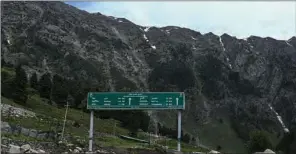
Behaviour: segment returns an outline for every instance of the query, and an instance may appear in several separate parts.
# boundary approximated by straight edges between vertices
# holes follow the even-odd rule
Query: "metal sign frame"
[[[87,109],[91,110],[90,115],[90,121],[89,140],[89,152],[92,152],[93,139],[93,135],[94,117],[94,110],[178,110],[178,119],[177,117],[178,123],[178,133],[177,137],[178,137],[177,151],[181,152],[181,114],[182,110],[185,110],[185,93],[183,92],[89,92],[87,95]],[[141,108],[90,108],[89,105],[89,95],[92,93],[101,93],[99,94],[106,93],[117,93],[115,94],[123,93],[136,94],[151,93],[164,94],[168,94],[168,93],[172,94],[179,93],[177,94],[182,94],[183,100],[183,107],[181,108]],[[176,98],[176,102],[178,103],[179,99]],[[129,104],[131,100],[132,99],[129,99]]]

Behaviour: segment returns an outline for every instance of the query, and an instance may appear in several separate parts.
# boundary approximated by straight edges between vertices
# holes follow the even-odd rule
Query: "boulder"
[[[75,148],[79,151],[82,151],[82,148],[78,147]]]
[[[110,153],[104,150],[97,150],[97,153],[101,154],[105,154]]]
[[[38,135],[37,133],[37,138],[42,139],[46,139],[47,137],[47,133],[39,133]]]
[[[24,144],[26,145],[22,145],[20,148],[20,149],[22,153],[27,152],[31,149],[31,146],[28,144]]]
[[[11,126],[6,122],[1,122],[1,131],[3,132],[7,132],[7,133],[11,132]]]
[[[6,152],[10,151],[9,150],[9,147],[5,145],[1,144],[1,151]]]
[[[211,154],[220,154],[220,152],[213,150],[212,150],[208,153]]]
[[[21,128],[21,134],[26,135],[24,136],[28,136],[30,132],[30,129],[25,128]]]
[[[18,135],[21,134],[22,127],[19,125],[15,125],[13,132],[13,133]]]
[[[41,153],[47,153],[43,150],[39,149],[38,152]]]
[[[37,150],[31,149],[30,148],[29,153],[39,153]]]
[[[73,153],[79,153],[81,152],[77,149],[75,149],[74,148]]]
[[[29,133],[30,138],[31,137],[35,137],[33,138],[37,137],[38,132],[36,131],[38,130],[31,129]]]
[[[21,153],[20,148],[19,146],[14,145],[10,145],[9,149],[9,153]]]
[[[75,145],[70,143],[65,146],[70,147],[74,146]]]
[[[267,149],[263,152],[265,153],[272,154],[276,154],[276,153],[269,149]]]

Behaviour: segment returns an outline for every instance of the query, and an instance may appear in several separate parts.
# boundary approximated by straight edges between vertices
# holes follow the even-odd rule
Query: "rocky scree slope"
[[[2,46],[1,50],[2,60],[15,65],[23,64],[29,76],[36,71],[39,76],[47,72],[64,76],[69,79],[86,81],[94,85],[103,84],[106,91],[119,91],[123,89],[134,91],[186,91],[187,100],[186,109],[183,115],[184,130],[199,137],[198,131],[203,125],[212,123],[216,119],[228,117],[232,126],[240,138],[247,139],[249,131],[255,129],[263,129],[273,134],[279,134],[292,128],[296,121],[296,37],[286,40],[276,40],[272,38],[262,38],[255,36],[251,36],[245,39],[241,39],[225,34],[218,36],[212,33],[203,34],[189,29],[174,26],[160,27],[145,27],[137,25],[124,18],[117,18],[96,13],[88,13],[61,2],[1,2],[2,12],[1,18],[2,22],[1,33]],[[173,111],[151,113],[155,120],[163,124],[175,124],[166,119],[176,116]]]

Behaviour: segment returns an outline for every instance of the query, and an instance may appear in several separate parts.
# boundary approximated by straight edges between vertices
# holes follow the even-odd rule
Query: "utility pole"
[[[152,141],[151,142],[152,138],[151,136],[153,131],[154,126],[154,122],[152,116],[152,112],[150,111],[148,112],[151,112],[148,126],[148,130],[149,140],[149,145],[151,145]]]
[[[115,136],[116,125],[116,121],[114,120],[113,135]]]
[[[64,118],[63,128],[62,129],[62,134],[61,139],[63,142],[64,138],[64,133],[66,121],[67,115],[69,105],[68,101],[69,102],[68,100],[69,96],[69,94],[67,98],[66,104],[65,107],[66,105],[66,110]]]
[[[155,137],[158,137],[158,125],[157,121],[154,121],[155,129]]]

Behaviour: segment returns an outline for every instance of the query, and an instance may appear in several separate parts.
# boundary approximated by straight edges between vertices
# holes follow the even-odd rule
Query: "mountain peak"
[[[156,27],[139,26],[126,19],[105,16],[100,13],[90,14],[72,7],[65,7],[64,3],[47,2],[43,5],[33,2],[1,2],[3,8],[1,29],[2,33],[2,57],[3,63],[15,65],[22,64],[30,77],[32,73],[43,75],[48,72],[59,75],[71,80],[69,91],[74,98],[76,103],[83,103],[88,91],[153,91],[157,92],[178,91],[186,91],[186,99],[185,120],[188,125],[184,126],[184,131],[189,132],[196,135],[195,128],[201,128],[200,132],[211,132],[211,135],[221,135],[230,130],[229,135],[214,139],[205,134],[198,134],[203,144],[212,146],[223,145],[223,149],[235,153],[245,153],[244,150],[232,150],[235,146],[244,148],[244,142],[248,142],[248,133],[257,128],[265,129],[274,136],[284,131],[285,125],[289,126],[293,123],[290,117],[296,117],[296,112],[295,67],[295,62],[293,58],[296,48],[287,47],[284,42],[269,38],[262,38],[255,36],[250,36],[247,41],[242,41],[225,33],[219,36],[211,32],[202,35],[196,31],[176,26]],[[165,123],[174,113],[163,111],[156,117],[159,123]],[[225,137],[237,145],[224,144]],[[296,47],[294,37],[287,42]],[[230,123],[221,121],[217,123],[217,119],[228,119]],[[206,122],[208,126],[215,125],[218,127],[202,127]],[[230,129],[216,129],[220,126],[226,127]],[[23,12],[21,16],[14,12]],[[273,41],[267,44],[265,39]],[[287,117],[285,113],[292,113]],[[283,122],[278,122],[281,117]],[[79,83],[76,87],[74,83]]]

